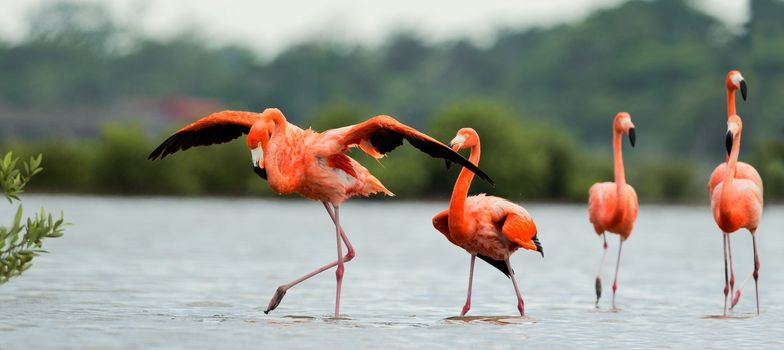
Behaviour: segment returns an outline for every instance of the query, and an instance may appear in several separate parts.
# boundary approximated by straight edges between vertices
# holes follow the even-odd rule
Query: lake
[[[54,213],[64,209],[67,220],[73,223],[62,238],[44,241],[49,253],[38,257],[30,271],[0,287],[0,349],[223,348],[457,348],[488,349],[517,347],[540,348],[783,348],[784,340],[780,327],[784,322],[784,236],[784,207],[766,207],[758,233],[761,263],[760,280],[761,316],[755,316],[753,279],[729,319],[714,319],[723,312],[723,242],[707,206],[641,206],[635,230],[623,248],[616,311],[610,311],[612,277],[619,240],[612,234],[603,276],[605,293],[598,309],[594,308],[594,278],[601,254],[601,238],[594,234],[584,205],[525,204],[536,221],[546,258],[534,252],[520,250],[511,258],[526,305],[526,318],[517,317],[516,300],[511,282],[499,272],[477,258],[471,316],[507,316],[472,320],[450,320],[464,306],[470,255],[451,244],[430,225],[431,216],[448,206],[447,202],[407,202],[386,198],[374,201],[350,201],[341,208],[341,222],[358,254],[346,267],[341,310],[346,319],[333,320],[335,279],[332,269],[290,290],[278,309],[265,316],[263,312],[276,287],[336,258],[334,227],[320,203],[307,201],[217,198],[133,198],[29,195],[23,198],[28,215],[41,206]],[[752,269],[751,237],[744,231],[732,235],[736,276],[739,285]],[[2,205],[0,220],[10,223],[11,207]]]

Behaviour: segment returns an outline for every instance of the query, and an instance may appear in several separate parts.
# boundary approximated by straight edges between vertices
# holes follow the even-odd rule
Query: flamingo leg
[[[727,305],[729,290],[728,264],[727,240],[728,236],[726,233],[722,233],[723,239],[723,246],[724,264],[725,284],[723,292],[725,297],[724,304],[724,310],[723,315],[726,316],[727,312]]]
[[[271,311],[277,308],[288,290],[289,289],[306,280],[318,274],[338,265],[338,261],[337,260],[322,266],[317,269],[302,276],[287,284],[279,286],[270,301],[267,309],[264,311],[266,315]],[[348,251],[343,260],[345,262],[351,261],[355,257],[355,252],[346,235],[342,228],[337,223],[337,218],[329,203],[324,202],[323,204],[333,221],[339,229],[340,235],[343,241],[346,245]]]
[[[467,297],[466,302],[461,312],[461,317],[464,316],[470,310],[471,304],[472,283],[473,277],[474,267],[476,255],[472,253],[471,257],[469,277]]]
[[[754,252],[754,269],[750,275],[745,278],[738,289],[736,290],[731,303],[730,309],[734,308],[738,302],[743,290],[751,278],[754,278],[755,284],[755,289],[757,310],[757,314],[759,314],[759,298],[758,287],[759,265],[760,267],[756,244],[756,236],[754,232],[752,232],[752,236]]]
[[[759,300],[758,281],[760,264],[758,254],[755,231],[751,232],[753,242],[754,258],[754,270],[753,275],[755,283],[755,289],[757,316],[760,312],[759,304]]]
[[[725,236],[726,235],[727,252],[729,260],[729,279],[730,295],[733,295],[734,293],[735,278],[734,273],[733,263],[731,247],[731,241],[730,234],[726,232]]]
[[[618,284],[617,285],[619,266],[620,264],[622,248],[624,240],[621,238],[620,240],[618,256],[616,266],[616,268],[614,280],[612,287],[613,294],[612,305],[613,309],[617,309],[616,308],[615,298]]]
[[[335,315],[336,318],[339,317],[340,300],[342,283],[344,272],[344,261],[342,253],[341,228],[339,222],[339,207],[334,205],[335,220],[336,232],[337,252],[338,262],[336,270],[336,279],[337,283],[336,290]]]
[[[595,282],[596,296],[596,308],[599,308],[598,304],[600,299],[602,290],[602,286],[600,276],[603,266],[607,252],[608,246],[606,239],[606,234],[604,233],[602,234],[603,240],[603,252],[596,278]]]
[[[518,284],[517,284],[514,272],[508,259],[505,260],[508,269],[510,273],[510,275],[516,294],[518,301],[518,309],[520,313],[521,316],[524,316],[524,309],[525,311],[524,303],[523,299],[519,290]]]

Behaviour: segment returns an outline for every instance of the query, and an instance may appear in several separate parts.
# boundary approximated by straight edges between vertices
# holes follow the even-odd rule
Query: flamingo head
[[[725,139],[725,144],[728,157],[731,152],[734,144],[735,139],[739,136],[742,130],[742,122],[741,118],[737,115],[733,115],[728,119],[727,126],[728,126],[727,133]]]
[[[614,125],[615,131],[624,133],[628,135],[630,142],[632,147],[634,147],[636,142],[636,134],[634,124],[632,123],[630,114],[627,112],[620,112],[615,116]]]
[[[251,153],[253,170],[256,174],[265,179],[267,178],[266,170],[264,168],[264,148],[266,147],[270,137],[271,126],[269,121],[265,120],[260,120],[253,124],[246,139],[246,143],[249,148]]]
[[[747,85],[744,79],[739,70],[732,70],[727,74],[726,81],[726,87],[729,91],[733,92],[740,89],[743,100],[747,100]]]
[[[478,134],[474,129],[470,128],[461,128],[457,133],[455,137],[450,141],[449,146],[455,151],[462,149],[469,148],[473,147],[479,144],[479,138]]]

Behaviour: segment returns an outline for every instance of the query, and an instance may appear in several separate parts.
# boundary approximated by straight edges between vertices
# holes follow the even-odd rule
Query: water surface
[[[334,271],[328,271],[290,290],[279,308],[267,316],[262,312],[277,286],[336,258],[334,228],[320,203],[296,200],[216,199],[132,199],[97,197],[26,196],[25,207],[29,212],[43,205],[50,211],[64,210],[67,220],[74,223],[64,237],[44,243],[50,254],[39,257],[25,275],[0,287],[0,349],[215,348],[460,348],[488,349],[517,347],[544,348],[782,348],[784,340],[780,327],[784,319],[784,279],[780,272],[784,266],[784,207],[768,207],[758,233],[761,262],[760,292],[762,315],[755,317],[753,280],[747,285],[741,302],[727,319],[713,317],[721,314],[723,303],[722,241],[707,207],[642,206],[634,233],[624,246],[618,292],[618,312],[610,310],[610,284],[619,241],[612,235],[607,263],[603,272],[605,295],[598,310],[594,308],[594,279],[601,251],[601,240],[591,230],[584,205],[525,205],[537,222],[546,257],[520,250],[512,259],[526,304],[526,318],[516,317],[516,302],[511,282],[495,269],[477,259],[471,318],[455,319],[465,301],[469,256],[433,230],[429,219],[447,203],[412,203],[387,199],[349,202],[341,208],[341,221],[357,251],[357,258],[346,265],[342,305],[343,320],[330,319],[334,306]],[[752,270],[751,236],[744,232],[732,235],[738,285]],[[10,219],[10,207],[2,206],[2,218]]]

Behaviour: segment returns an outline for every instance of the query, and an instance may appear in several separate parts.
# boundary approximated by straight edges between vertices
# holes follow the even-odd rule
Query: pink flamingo
[[[246,143],[251,151],[254,172],[267,180],[271,189],[280,194],[297,193],[306,198],[321,201],[335,224],[338,259],[277,288],[265,312],[270,312],[278,306],[288,289],[336,265],[336,284],[335,318],[339,316],[342,281],[345,263],[354,258],[355,252],[340,224],[339,217],[339,206],[344,200],[357,195],[367,196],[379,192],[392,196],[391,192],[363,166],[345,154],[348,149],[356,146],[377,159],[401,145],[405,139],[413,146],[433,157],[440,158],[463,165],[484,179],[492,183],[491,179],[475,165],[442,143],[388,116],[377,116],[361,123],[319,133],[309,129],[304,130],[287,122],[280,110],[271,108],[261,113],[234,111],[226,111],[215,113],[184,127],[166,140],[150,154],[149,159],[162,158],[169,154],[195,146],[227,142],[247,133]],[[343,257],[341,240],[349,251]]]
[[[633,187],[627,184],[625,178],[621,146],[622,133],[628,134],[631,145],[635,145],[636,136],[634,126],[628,113],[620,112],[614,117],[613,130],[613,146],[615,182],[605,182],[593,184],[589,190],[589,220],[593,224],[596,234],[603,236],[603,253],[595,282],[596,294],[597,298],[596,303],[597,308],[601,293],[601,282],[600,275],[608,247],[605,232],[618,233],[620,241],[614,281],[612,288],[613,294],[612,305],[615,310],[615,299],[622,246],[631,233],[638,213],[638,202],[636,193]]]
[[[508,258],[520,247],[540,252],[543,257],[543,249],[537,237],[537,231],[534,221],[525,209],[503,198],[483,194],[466,197],[474,175],[464,168],[457,179],[450,202],[449,208],[435,215],[432,220],[435,228],[442,233],[452,243],[466,250],[471,256],[468,290],[466,302],[461,313],[462,317],[470,310],[474,263],[477,256],[498,269],[511,278],[517,297],[519,314],[524,317],[524,303]],[[471,148],[469,160],[477,166],[480,158],[480,140],[476,130],[469,128],[462,128],[450,143],[455,151],[464,148]]]
[[[763,192],[761,184],[751,179],[737,177],[737,168],[742,129],[742,119],[737,115],[731,115],[727,123],[728,127],[726,138],[727,152],[729,156],[723,181],[714,187],[711,194],[711,208],[715,221],[723,233],[725,245],[724,255],[725,263],[724,313],[726,317],[727,307],[728,288],[727,263],[729,234],[745,227],[751,233],[754,253],[754,269],[752,273],[755,283],[757,315],[759,312],[759,304],[758,281],[760,263],[757,250],[756,237],[755,233],[757,229],[763,208]],[[735,291],[730,309],[736,305],[741,294],[741,290],[748,280],[748,277],[739,289]]]
[[[747,84],[741,73],[737,70],[730,70],[725,79],[725,84],[727,100],[727,115],[728,119],[732,116],[737,114],[735,100],[736,91],[740,90],[744,101],[747,97]],[[763,187],[761,178],[757,171],[749,164],[742,162],[738,162],[735,174],[735,179],[747,179],[753,181],[759,188]],[[734,295],[735,278],[732,260],[731,247],[731,241],[728,234],[724,234],[723,237],[724,250],[729,259],[729,276],[728,289],[725,285],[725,294]],[[710,177],[708,185],[708,192],[711,196],[715,187],[723,181],[729,156],[728,154],[725,162],[719,164],[713,171]]]

